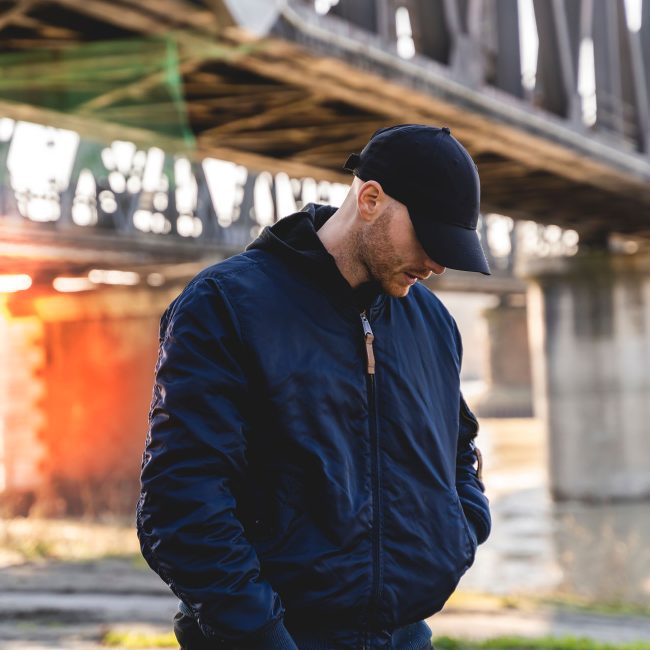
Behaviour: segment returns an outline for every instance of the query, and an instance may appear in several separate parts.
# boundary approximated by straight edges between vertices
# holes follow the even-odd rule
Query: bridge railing
[[[90,239],[110,247],[129,245],[133,248],[160,249],[169,260],[171,249],[178,248],[179,259],[201,258],[207,248],[227,254],[243,249],[264,227],[312,202],[340,205],[349,186],[306,177],[292,179],[288,174],[249,169],[233,162],[211,158],[194,160],[153,147],[143,150],[130,141],[116,140],[108,144],[81,138],[75,131],[0,118],[0,240],[6,243],[14,235],[38,233],[54,246],[63,241],[87,245]],[[492,269],[497,275],[512,276],[523,257],[570,255],[577,253],[578,235],[574,231],[522,221],[495,214],[481,216],[479,231]]]
[[[454,80],[473,87],[489,86],[514,98],[562,118],[577,131],[601,133],[617,140],[621,147],[650,155],[650,0],[298,0],[323,16],[327,15],[380,37],[392,51],[404,58],[434,60],[449,71]]]

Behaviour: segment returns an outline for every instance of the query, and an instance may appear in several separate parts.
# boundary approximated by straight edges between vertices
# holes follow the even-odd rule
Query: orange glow
[[[40,479],[40,465],[44,452],[40,439],[40,433],[44,423],[42,400],[45,394],[45,386],[42,379],[42,372],[45,365],[45,350],[43,346],[43,324],[33,315],[13,316],[8,305],[10,298],[0,293],[0,356],[3,362],[3,372],[0,378],[0,490],[19,492],[32,490],[38,486]]]
[[[46,450],[42,465],[43,493],[50,491],[51,500],[58,501],[63,514],[98,514],[103,511],[116,512],[129,512],[137,496],[139,469],[146,426],[146,417],[151,396],[152,371],[157,353],[157,315],[140,318],[112,319],[79,318],[46,323],[45,338],[48,353],[43,378],[47,389],[42,404],[47,421],[41,432],[41,440]],[[75,295],[74,300],[94,301],[96,293]]]
[[[151,393],[152,373],[157,355],[159,310],[155,308],[133,314],[133,295],[127,291],[114,293],[110,298],[112,313],[107,310],[105,291],[88,291],[74,294],[22,295],[0,294],[0,354],[4,371],[0,374],[0,500],[11,495],[20,507],[17,512],[53,516],[131,512],[139,489],[139,470]]]
[[[18,274],[16,275],[0,275],[0,293],[11,293],[28,289],[32,286],[32,280],[30,276],[26,274]]]

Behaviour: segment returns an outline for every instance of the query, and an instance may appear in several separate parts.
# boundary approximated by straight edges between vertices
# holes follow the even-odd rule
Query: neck
[[[334,259],[339,271],[353,289],[370,280],[367,269],[358,258],[357,253],[356,240],[357,232],[355,226],[355,216],[350,210],[344,203],[323,225],[316,233],[328,252]]]

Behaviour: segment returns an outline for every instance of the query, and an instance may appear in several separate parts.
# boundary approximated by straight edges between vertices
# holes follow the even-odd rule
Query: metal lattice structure
[[[616,138],[618,146],[647,154],[650,150],[649,94],[650,70],[650,18],[640,19],[650,14],[650,2],[639,3],[639,18],[630,16],[625,2],[614,0],[532,0],[531,28],[522,34],[521,7],[527,5],[516,0],[389,0],[384,2],[341,0],[332,7],[331,12],[390,43],[397,49],[401,39],[412,39],[412,55],[435,61],[445,67],[455,80],[469,87],[491,87],[561,118],[583,134],[584,116],[593,133],[608,134]],[[522,70],[522,61],[534,38],[537,42],[537,61],[534,70]],[[396,21],[391,19],[400,8],[407,9],[409,24],[401,35],[396,33]],[[580,77],[584,64],[593,65],[593,86],[581,90]],[[592,103],[591,115],[583,116],[583,105]]]
[[[207,157],[229,160],[259,172],[343,182],[349,180],[339,168],[349,152],[358,151],[376,128],[392,123],[412,121],[447,125],[466,144],[478,164],[483,183],[483,210],[579,231],[582,242],[601,243],[612,233],[642,235],[650,232],[650,139],[649,134],[650,0],[642,0],[641,19],[631,26],[624,0],[275,0],[6,0],[0,3],[0,116],[75,130],[84,140],[107,144],[124,139],[145,150],[153,145],[191,160],[200,180],[200,162]],[[126,193],[116,198],[124,216],[115,233],[137,253],[145,245],[166,259],[172,248],[161,232],[137,230],[135,207],[147,198]],[[200,221],[210,243],[229,251],[235,241],[204,200]],[[81,241],[88,235],[66,212],[65,238]],[[60,204],[68,210],[78,187],[62,188]],[[0,161],[4,192],[11,185],[5,157]],[[95,204],[107,188],[105,179],[97,178]],[[3,198],[3,210],[15,211],[16,195]],[[530,41],[538,42],[536,64],[530,67]],[[53,229],[29,223],[47,238]],[[12,214],[11,232],[20,226],[19,214]],[[188,247],[178,246],[185,260]],[[166,215],[172,223],[179,215]]]

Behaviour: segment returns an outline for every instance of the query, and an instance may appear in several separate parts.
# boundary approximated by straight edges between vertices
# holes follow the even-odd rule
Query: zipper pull
[[[375,360],[373,346],[374,336],[365,311],[360,314],[365,338],[367,361],[367,373],[371,375],[375,375]]]

